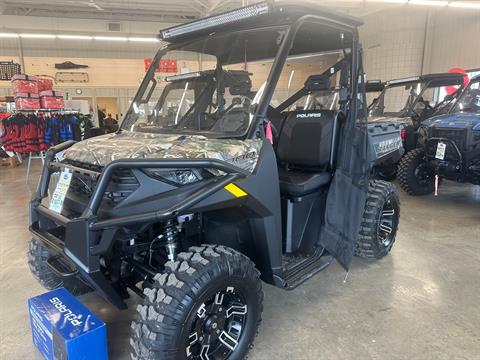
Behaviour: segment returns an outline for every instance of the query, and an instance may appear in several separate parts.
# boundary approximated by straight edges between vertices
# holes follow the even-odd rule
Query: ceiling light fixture
[[[55,39],[56,37],[56,35],[50,34],[30,34],[24,33],[26,34],[20,34],[18,35],[22,38],[42,39]]]
[[[64,40],[92,40],[93,38],[92,36],[82,35],[57,35],[58,38]]]
[[[18,38],[18,34],[14,33],[0,33],[0,38]]]
[[[94,40],[105,41],[128,41],[128,38],[126,37],[119,37],[101,36],[94,36],[93,38]]]
[[[451,2],[447,5],[450,7],[455,8],[476,9],[480,9],[480,2],[470,2],[456,1],[455,2]]]
[[[436,0],[409,0],[408,4],[420,5],[439,6],[439,7],[448,5],[448,1]]]
[[[156,38],[138,37],[129,37],[128,40],[134,42],[159,42],[160,40]]]

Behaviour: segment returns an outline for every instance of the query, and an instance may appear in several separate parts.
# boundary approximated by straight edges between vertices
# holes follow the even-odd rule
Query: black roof
[[[464,75],[459,73],[433,73],[431,74],[426,74],[418,76],[410,77],[388,81],[386,86],[392,86],[412,83],[421,82],[429,82],[431,87],[435,87],[451,85],[463,85],[464,81]]]
[[[191,39],[204,36],[216,31],[222,30],[235,31],[263,27],[267,27],[292,24],[301,17],[307,15],[319,16],[346,27],[354,28],[364,24],[362,20],[343,13],[331,10],[306,1],[289,1],[269,0],[207,17],[164,29],[160,31],[160,38],[167,42],[172,43],[179,42],[187,38]],[[235,15],[235,12],[256,8],[251,13],[256,15],[240,18]],[[178,33],[183,29],[190,29],[190,31],[184,35]]]
[[[272,58],[277,54],[280,30],[292,24],[301,17],[309,15],[321,17],[325,20],[326,24],[307,22],[299,30],[294,46],[290,51],[290,55],[297,55],[311,53],[317,53],[341,49],[350,46],[357,27],[364,23],[359,19],[315,5],[309,2],[299,1],[268,1],[255,4],[227,12],[162,30],[159,35],[163,40],[173,45],[181,44],[183,50],[199,52],[216,56],[219,60],[225,64],[239,63],[244,61],[247,52],[248,61],[253,61]],[[238,44],[248,44],[248,49],[244,49]],[[243,15],[239,15],[238,11],[243,11]],[[251,15],[245,17],[246,12]]]

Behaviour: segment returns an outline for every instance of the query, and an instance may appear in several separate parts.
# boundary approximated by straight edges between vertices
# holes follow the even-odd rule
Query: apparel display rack
[[[28,110],[15,110],[11,116],[13,116],[16,114],[22,114],[26,115],[31,114],[37,115],[38,114],[42,114],[49,115],[47,114],[56,115],[65,115],[74,114],[83,115],[79,111],[71,109],[30,109]],[[26,176],[26,180],[28,183],[30,173],[31,165],[32,160],[36,160],[38,159],[42,161],[42,164],[44,164],[46,154],[46,150],[40,150],[38,151],[29,151],[28,154],[27,172]],[[14,151],[16,157],[22,159],[18,152]]]

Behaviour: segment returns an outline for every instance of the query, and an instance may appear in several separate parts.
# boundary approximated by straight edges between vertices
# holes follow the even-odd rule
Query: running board
[[[58,276],[64,278],[75,276],[78,274],[78,270],[73,263],[66,258],[59,255],[49,257],[46,261],[46,265]]]
[[[301,257],[294,260],[284,257],[287,263],[284,269],[283,287],[288,290],[292,290],[294,289],[324,269],[332,262],[333,256],[324,254],[324,248],[317,248],[314,253],[307,257]]]

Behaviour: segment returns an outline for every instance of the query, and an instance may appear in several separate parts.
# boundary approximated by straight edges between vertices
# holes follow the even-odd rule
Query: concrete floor
[[[456,184],[445,181],[438,197],[410,197],[402,193],[402,216],[396,244],[390,256],[378,262],[369,262],[356,258],[345,283],[345,272],[336,263],[291,293],[266,285],[263,321],[250,359],[446,359],[480,359],[480,187]],[[25,256],[29,234],[27,230],[27,202],[38,178],[39,166],[35,166],[35,170],[27,187],[25,180],[26,168],[0,169],[0,321],[0,359],[42,359],[32,344],[27,311],[27,298],[45,292],[30,275]],[[130,322],[134,315],[134,310],[119,312],[94,294],[81,297],[81,301],[89,307],[108,324],[110,359],[129,359],[129,340]],[[136,298],[129,301],[132,310],[136,307]]]

